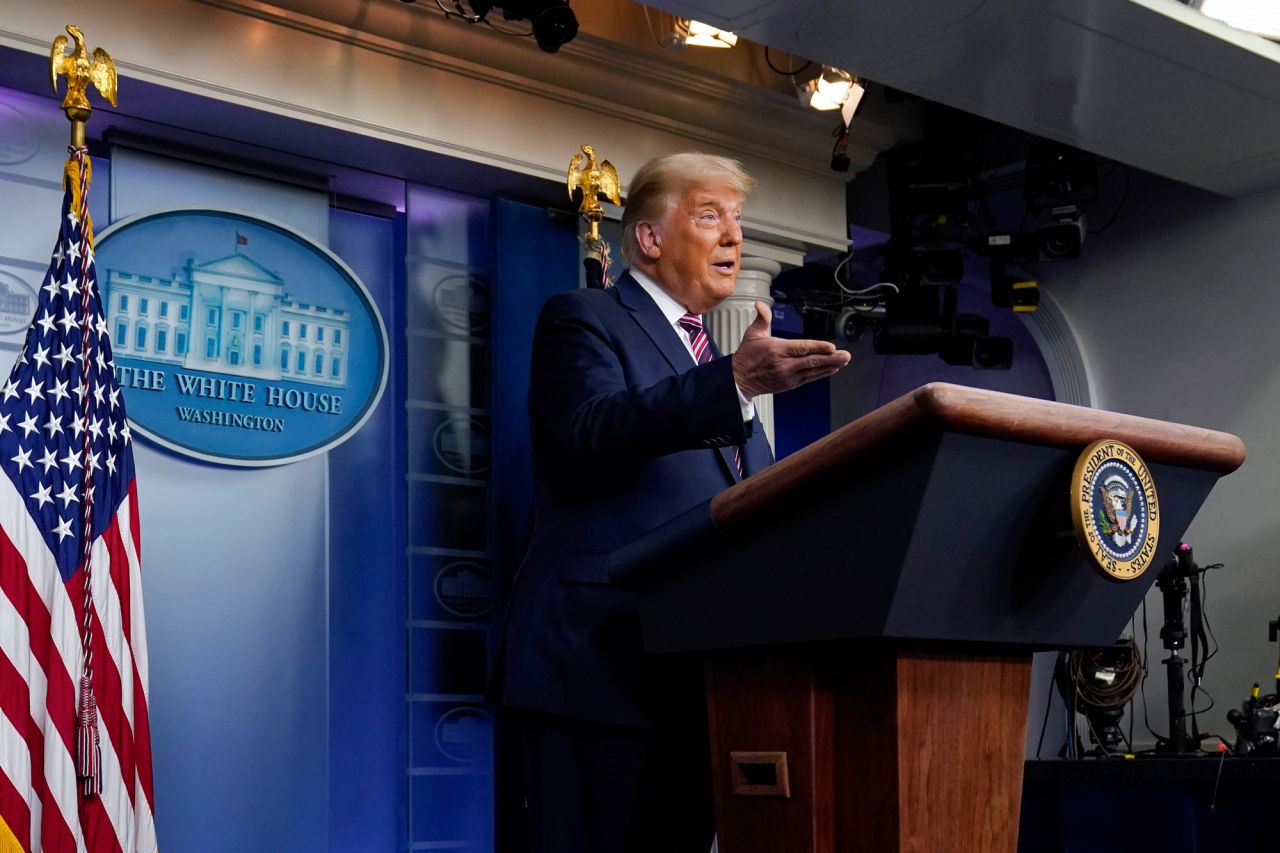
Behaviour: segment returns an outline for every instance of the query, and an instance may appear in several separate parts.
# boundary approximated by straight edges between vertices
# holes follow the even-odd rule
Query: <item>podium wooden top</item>
[[[861,462],[905,439],[917,439],[926,432],[952,432],[1039,445],[1082,448],[1102,438],[1119,439],[1134,448],[1147,463],[1162,463],[1229,474],[1243,463],[1246,453],[1244,443],[1236,435],[1197,427],[945,383],[930,383],[890,402],[763,471],[716,495],[711,502],[711,516],[719,530],[730,532],[752,522],[777,501],[848,474]]]

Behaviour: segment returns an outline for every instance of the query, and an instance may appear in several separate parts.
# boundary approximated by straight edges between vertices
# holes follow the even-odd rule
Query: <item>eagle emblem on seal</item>
[[[1111,537],[1117,548],[1123,548],[1131,543],[1137,521],[1137,517],[1133,511],[1135,500],[1135,491],[1121,476],[1113,475],[1105,479],[1098,491],[1099,502],[1095,510],[1095,516],[1099,529],[1103,535]]]

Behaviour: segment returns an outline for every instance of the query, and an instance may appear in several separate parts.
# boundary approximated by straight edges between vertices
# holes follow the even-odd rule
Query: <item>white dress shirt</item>
[[[650,277],[634,268],[630,268],[630,273],[657,305],[663,315],[673,327],[695,364],[697,359],[693,351],[690,334],[678,323],[689,311]],[[755,414],[754,402],[746,397],[735,384],[739,399],[744,423],[751,421]]]

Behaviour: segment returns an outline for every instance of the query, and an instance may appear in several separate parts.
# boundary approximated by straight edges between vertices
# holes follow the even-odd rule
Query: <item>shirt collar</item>
[[[652,299],[669,323],[674,326],[686,313],[691,313],[653,279],[632,266],[630,274]]]

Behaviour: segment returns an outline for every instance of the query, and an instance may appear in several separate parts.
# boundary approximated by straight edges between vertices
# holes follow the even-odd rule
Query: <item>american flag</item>
[[[0,395],[0,609],[0,851],[114,851],[156,851],[148,706],[148,666],[142,603],[139,526],[130,430],[112,363],[108,331],[96,282],[87,198],[91,164],[84,148],[73,148],[67,164],[59,234],[24,346]]]

